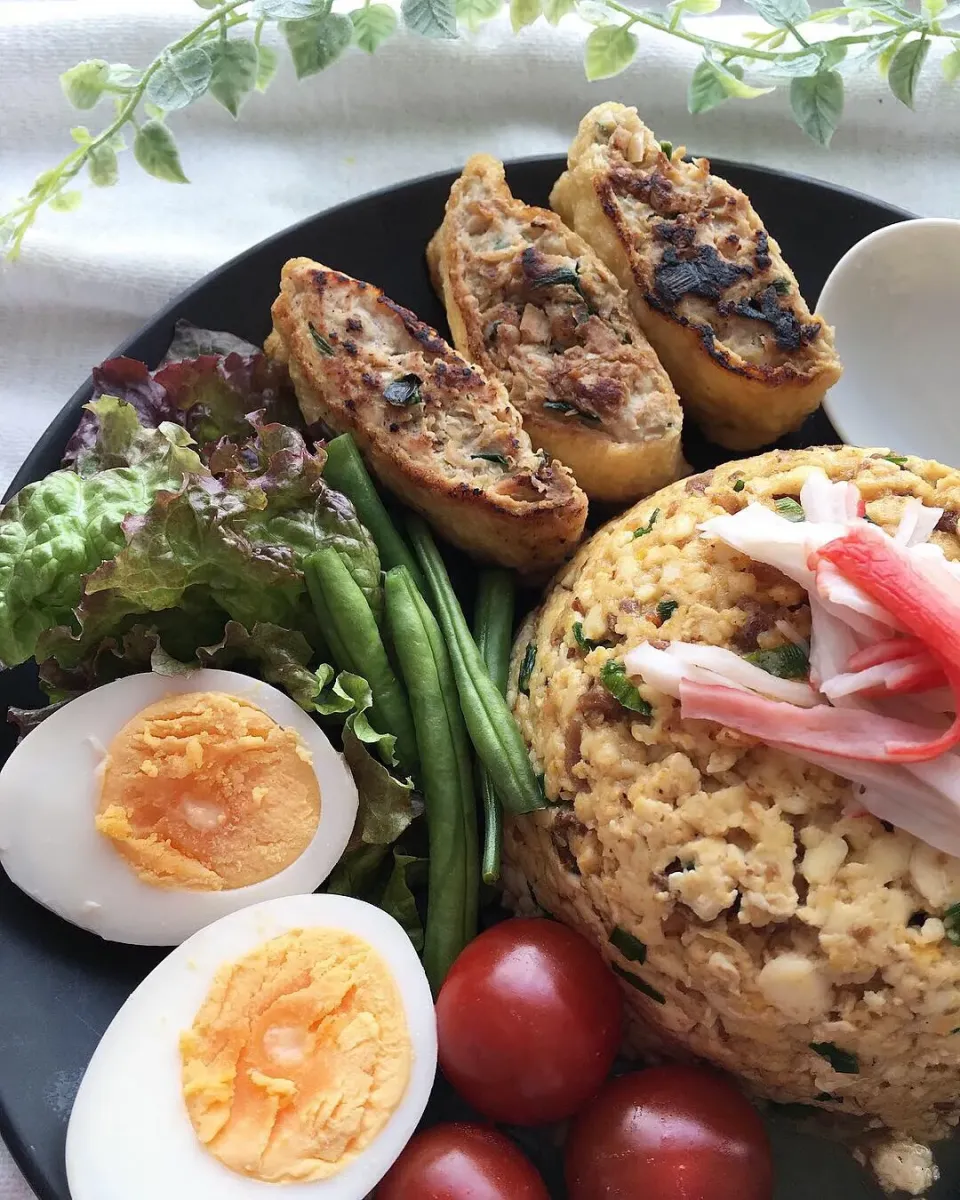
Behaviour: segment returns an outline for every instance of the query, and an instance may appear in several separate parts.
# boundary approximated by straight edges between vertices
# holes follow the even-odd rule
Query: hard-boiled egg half
[[[436,1024],[431,993],[421,964],[404,930],[387,913],[352,898],[321,894],[274,899],[222,918],[175,949],[134,991],[104,1034],[78,1091],[67,1134],[66,1161],[71,1200],[263,1200],[270,1194],[289,1200],[362,1200],[381,1179],[413,1133],[428,1100],[437,1066]]]
[[[137,674],[96,689],[52,713],[19,744],[0,772],[0,862],[14,883],[54,913],[109,940],[146,945],[174,945],[224,915],[262,900],[311,892],[328,876],[347,845],[357,816],[358,792],[346,763],[306,712],[277,688],[239,673],[205,669],[177,676]]]

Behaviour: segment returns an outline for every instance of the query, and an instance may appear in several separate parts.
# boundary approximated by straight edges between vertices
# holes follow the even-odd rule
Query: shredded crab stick
[[[906,502],[894,540],[897,544],[912,547],[926,542],[933,532],[941,519],[944,510],[925,506],[917,497],[910,497]]]
[[[873,667],[901,659],[914,657],[927,651],[921,639],[905,636],[887,639],[873,644],[851,655],[845,665],[845,670],[852,673],[861,672]]]
[[[926,691],[942,686],[946,680],[943,670],[933,657],[925,652],[914,656],[882,662],[860,671],[840,673],[820,683],[820,690],[832,702],[840,697],[853,695],[872,696],[907,694]]]
[[[868,527],[856,529],[822,547],[817,558],[828,561],[845,577],[862,589],[886,610],[896,612],[900,624],[924,644],[932,656],[942,663],[948,676],[960,674],[960,586],[952,574],[942,571],[935,558],[915,555],[878,531]]]
[[[644,642],[624,656],[624,665],[628,674],[641,676],[652,686],[675,698],[680,698],[680,684],[684,678],[707,684],[744,689],[800,707],[811,707],[817,704],[817,694],[807,683],[776,677],[726,648],[673,641],[663,650]]]
[[[855,629],[874,640],[889,637],[891,629],[900,628],[895,615],[876,603],[859,587],[852,583],[830,562],[818,561],[815,572],[816,592],[832,612],[838,615]]]
[[[923,762],[943,754],[960,742],[960,719],[955,719],[949,728],[938,735],[928,727],[858,708],[838,708],[825,704],[803,708],[732,688],[683,680],[680,687],[681,715],[684,719],[710,720],[768,743],[776,742],[855,759],[878,762]]]

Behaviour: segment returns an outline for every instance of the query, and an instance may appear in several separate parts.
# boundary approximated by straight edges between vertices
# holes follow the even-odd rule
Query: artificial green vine
[[[743,44],[721,42],[686,26],[686,17],[716,12],[722,0],[672,0],[665,13],[635,9],[619,0],[402,0],[399,17],[390,4],[367,1],[348,13],[333,12],[332,0],[194,0],[208,14],[195,28],[168,46],[143,70],[95,58],[76,65],[60,77],[64,93],[75,109],[90,110],[104,100],[113,101],[113,119],[96,135],[83,125],[70,130],[76,146],[57,165],[40,175],[27,195],[0,217],[0,249],[14,259],[42,207],[68,212],[79,204],[83,193],[69,185],[85,170],[94,187],[113,186],[119,177],[118,155],[130,135],[135,161],[158,180],[188,182],[167,117],[209,94],[235,117],[250,94],[267,89],[279,64],[276,49],[261,39],[265,26],[278,26],[300,80],[333,64],[352,44],[371,54],[402,25],[418,36],[456,39],[462,26],[472,31],[508,5],[515,33],[543,18],[552,26],[573,11],[595,27],[586,39],[584,60],[587,77],[597,81],[623,72],[637,54],[640,32],[648,27],[701,47],[703,55],[690,80],[687,103],[692,113],[702,113],[731,98],[751,99],[787,83],[792,112],[799,126],[819,144],[828,145],[842,117],[845,73],[872,65],[885,76],[895,97],[912,108],[917,84],[935,40],[952,43],[941,65],[948,82],[960,79],[960,29],[949,26],[960,14],[960,2],[919,0],[919,9],[898,0],[859,0],[813,13],[807,0],[747,0],[768,28],[745,36]],[[814,36],[818,23],[833,26],[820,41]]]

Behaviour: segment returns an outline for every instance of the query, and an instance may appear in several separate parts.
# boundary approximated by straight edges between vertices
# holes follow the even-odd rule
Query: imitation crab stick
[[[775,742],[859,760],[881,762],[923,762],[944,753],[960,742],[960,718],[941,734],[930,728],[858,708],[836,708],[825,704],[806,709],[729,687],[708,685],[685,680],[680,684],[681,714],[684,719],[701,719],[713,721],[769,743]]]
[[[831,563],[844,578],[857,586],[886,611],[896,613],[899,623],[928,647],[935,657],[952,663],[960,670],[960,594],[953,588],[946,590],[931,576],[932,562],[913,556],[889,538],[871,528],[861,526],[824,545],[811,557]]]
[[[873,644],[852,655],[846,664],[846,672],[854,673],[863,671],[879,665],[901,659],[911,658],[925,652],[925,646],[919,638],[905,637],[894,637]]]

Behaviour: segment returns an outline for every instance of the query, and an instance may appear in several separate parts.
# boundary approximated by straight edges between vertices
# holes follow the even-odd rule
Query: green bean
[[[479,904],[479,867],[478,818],[472,766],[471,744],[464,721],[450,659],[443,636],[435,616],[420,592],[414,587],[414,600],[428,635],[440,679],[442,696],[457,754],[460,793],[463,809],[466,852],[465,875],[465,940],[469,941],[476,936]]]
[[[331,547],[325,547],[310,555],[304,566],[304,573],[314,609],[332,649],[337,666],[365,678],[370,686],[373,700],[372,711],[373,722],[378,731],[395,735],[397,760],[404,771],[413,771],[417,766],[416,735],[407,696],[390,663],[372,610],[337,551]]]
[[[402,566],[391,569],[385,579],[386,616],[409,693],[419,749],[429,842],[428,902],[423,955],[424,968],[435,994],[469,936],[467,908],[468,848],[462,792],[463,778],[459,742],[467,742],[451,679],[451,668],[436,620],[426,605],[409,572]]]
[[[474,618],[475,637],[478,648],[493,682],[502,694],[506,694],[514,614],[515,591],[512,573],[499,569],[489,569],[480,573]],[[494,884],[499,880],[502,842],[502,816],[500,803],[490,773],[480,766],[480,785],[485,817],[485,831],[482,864],[482,878],[485,883]]]
[[[370,533],[376,544],[385,570],[402,564],[407,567],[420,591],[425,593],[425,582],[418,564],[403,538],[396,528],[369,474],[352,436],[347,432],[331,440],[326,447],[327,456],[323,474],[330,486],[347,496],[356,510],[360,520]]]
[[[410,517],[408,524],[413,546],[427,581],[428,592],[450,654],[464,719],[478,756],[491,777],[501,802],[513,813],[522,813],[543,807],[546,803],[533,770],[522,736],[505,700],[490,677],[470,631],[438,550],[426,523],[418,517]]]

